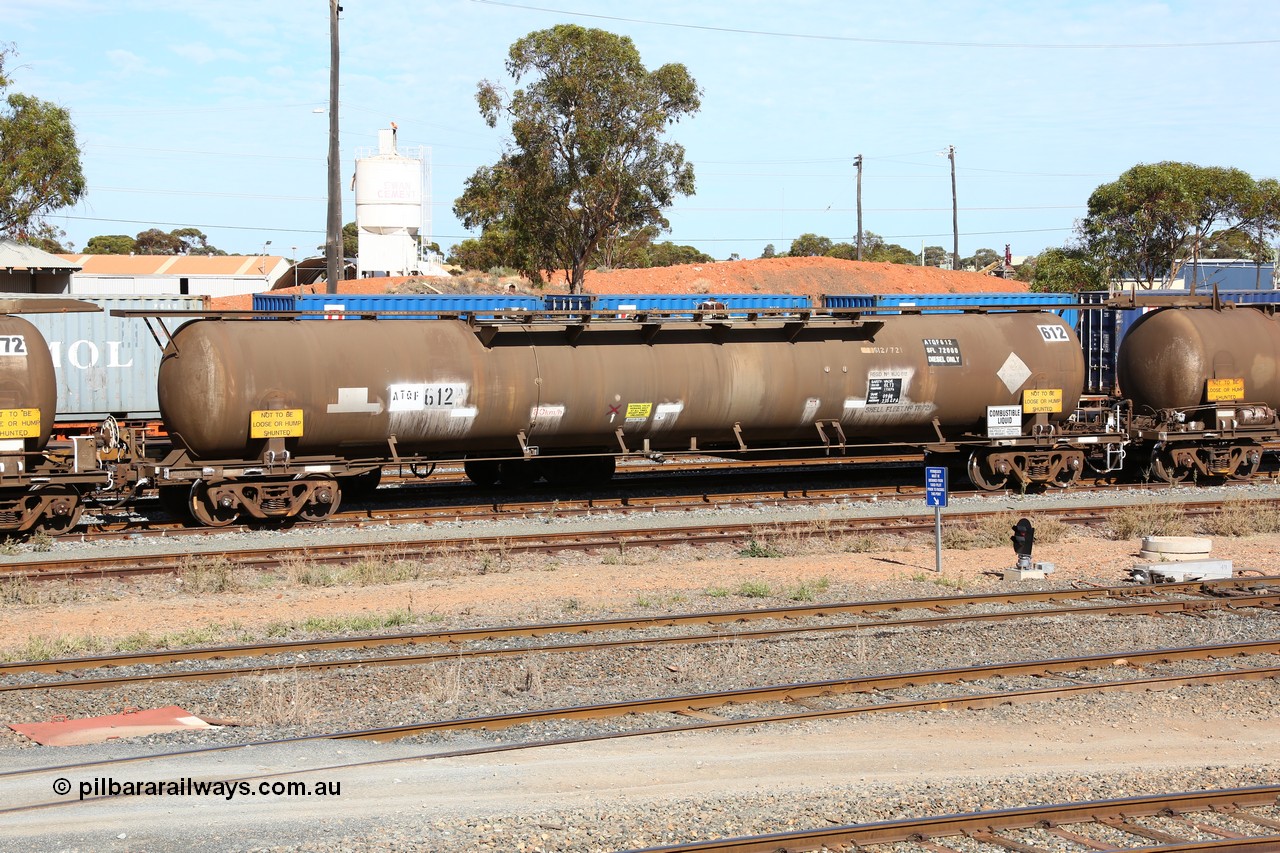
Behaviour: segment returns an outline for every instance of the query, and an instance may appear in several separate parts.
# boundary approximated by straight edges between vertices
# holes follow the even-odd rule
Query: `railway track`
[[[713,840],[627,851],[631,853],[764,853],[826,849],[848,844],[871,852],[888,845],[911,844],[922,850],[955,851],[945,843],[954,838],[983,845],[988,849],[1043,853],[1062,849],[1065,842],[1071,849],[1165,851],[1222,851],[1258,853],[1280,849],[1280,820],[1257,813],[1280,804],[1280,786],[1191,792],[939,816]]]
[[[800,507],[832,504],[855,504],[924,496],[923,484],[911,483],[868,485],[847,484],[831,487],[795,486],[745,491],[717,490],[712,482],[703,491],[674,494],[664,492],[688,487],[688,478],[675,476],[666,470],[633,476],[633,481],[649,480],[642,488],[629,491],[614,487],[589,496],[515,497],[462,487],[461,498],[452,484],[442,491],[435,483],[424,488],[443,503],[422,504],[424,489],[409,485],[380,489],[378,501],[360,501],[356,508],[341,509],[323,523],[327,527],[342,528],[467,521],[495,521],[536,518],[633,514],[643,512],[688,512],[698,510],[749,506]],[[200,537],[215,533],[242,532],[264,529],[262,523],[245,523],[216,528],[192,527],[187,521],[144,519],[130,515],[120,520],[109,512],[69,536],[80,541],[105,541],[143,537]],[[1193,487],[1167,484],[1082,482],[1071,489],[1071,494],[1113,494],[1131,491],[1189,492]],[[950,493],[953,499],[1013,495],[1013,491],[993,492],[958,489]],[[782,465],[758,463],[742,463],[727,470],[740,472],[758,467],[777,472]],[[736,486],[738,477],[731,478],[715,477],[721,485]],[[414,503],[406,508],[388,505],[396,498]],[[1270,482],[1275,478],[1259,476],[1257,482]],[[691,463],[686,471],[699,470]]]
[[[236,548],[214,554],[240,568],[273,569],[303,561],[316,565],[337,565],[391,556],[396,559],[429,559],[465,555],[613,551],[634,547],[670,547],[680,545],[742,544],[779,537],[843,536],[876,533],[902,534],[933,531],[933,519],[921,514],[868,517],[697,525],[659,524],[648,528],[632,527],[586,531],[548,531],[487,536],[438,536],[434,538],[325,545],[280,546],[269,548]],[[174,553],[161,555],[89,557],[74,555],[59,559],[15,561],[0,570],[0,579],[19,578],[32,581],[119,578],[182,572],[207,554]],[[1058,506],[1037,509],[1037,517],[1055,517],[1067,523],[1085,525],[1102,523],[1112,508]],[[946,513],[947,524],[969,524],[995,512],[1008,512],[1005,507],[983,511]],[[1207,515],[1220,511],[1225,501],[1218,499],[1185,505],[1185,516]],[[1280,506],[1280,499],[1268,498],[1258,500],[1262,506]]]
[[[926,628],[967,623],[1067,616],[1187,614],[1248,608],[1280,608],[1280,576],[1168,584],[840,603],[574,622],[448,630],[368,637],[349,637],[122,654],[0,664],[0,679],[128,667],[154,667],[208,660],[227,660],[305,654],[311,657],[276,664],[180,670],[61,680],[16,681],[0,685],[0,693],[63,689],[92,690],[166,681],[212,680],[359,667],[420,665],[471,658],[596,652],[648,646],[772,640],[807,634],[894,628]],[[449,646],[446,651],[315,660],[314,653],[423,645]],[[777,620],[791,622],[837,616],[868,616],[867,621],[793,625],[752,630],[737,628],[744,623]],[[508,640],[605,633],[625,633],[626,639],[511,645]],[[637,636],[637,632],[700,626],[734,626],[733,631]],[[957,608],[1012,606],[996,612],[954,614]],[[930,616],[891,618],[902,611],[931,611]],[[1060,607],[1026,607],[1067,601],[1075,603]]]

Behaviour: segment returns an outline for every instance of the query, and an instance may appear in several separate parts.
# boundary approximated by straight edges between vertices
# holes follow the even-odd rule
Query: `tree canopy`
[[[694,193],[694,171],[681,145],[662,141],[667,126],[700,109],[700,91],[682,64],[667,64],[651,72],[645,68],[631,39],[604,31],[571,25],[560,25],[522,37],[510,48],[505,68],[516,84],[529,80],[509,96],[487,79],[478,85],[477,101],[487,125],[495,128],[502,117],[510,120],[512,140],[498,163],[475,171],[453,209],[466,227],[483,229],[501,228],[509,254],[504,261],[532,280],[564,271],[571,292],[580,292],[586,267],[599,246],[607,238],[655,224],[666,225],[661,212],[679,196]]]
[[[20,93],[9,93],[0,107],[0,233],[23,242],[36,244],[56,239],[61,232],[44,222],[44,214],[75,204],[85,194],[86,184],[81,168],[80,152],[69,113],[57,105]],[[4,71],[5,60],[12,50],[0,45],[0,95],[7,91],[10,82]]]
[[[1273,180],[1258,181],[1236,168],[1204,167],[1189,163],[1163,162],[1137,165],[1124,172],[1117,181],[1097,187],[1088,200],[1088,214],[1080,223],[1079,234],[1090,253],[1110,270],[1111,277],[1133,278],[1147,288],[1173,277],[1182,261],[1200,257],[1206,247],[1236,243],[1253,249],[1251,255],[1260,258],[1271,237],[1280,232],[1280,186]]]
[[[192,254],[225,256],[226,252],[210,245],[205,234],[196,228],[187,227],[164,232],[159,229],[148,229],[131,238],[125,235],[101,235],[90,238],[83,251],[90,254],[188,255]]]

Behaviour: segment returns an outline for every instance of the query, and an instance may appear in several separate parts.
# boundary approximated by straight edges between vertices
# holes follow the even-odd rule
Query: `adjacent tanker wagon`
[[[1138,316],[1120,343],[1116,366],[1119,387],[1132,406],[1133,425],[1130,432],[1156,478],[1175,483],[1191,476],[1246,479],[1257,471],[1265,444],[1280,434],[1280,326],[1272,306],[1246,307],[1228,304],[1216,309],[1166,307]]]
[[[74,297],[78,301],[97,306],[99,310],[80,312],[23,313],[23,317],[38,329],[48,345],[56,376],[56,428],[60,433],[94,431],[104,419],[156,423],[160,416],[156,388],[161,352],[144,319],[111,316],[113,310],[162,310],[197,311],[207,306],[205,296],[152,296],[98,295]],[[41,307],[67,301],[67,297],[23,295],[24,302],[37,312]]]
[[[298,513],[307,518],[322,519],[337,506],[343,479],[373,461],[465,459],[467,473],[478,482],[579,481],[611,477],[616,456],[632,454],[707,453],[737,457],[760,452],[842,452],[855,445],[892,444],[971,454],[970,471],[989,489],[1013,475],[1028,483],[1070,484],[1078,475],[1088,449],[1071,444],[1072,433],[1092,428],[1075,417],[1082,386],[1082,355],[1073,331],[1059,318],[1045,312],[809,320],[782,317],[698,322],[500,322],[348,320],[340,323],[198,319],[177,328],[164,354],[158,377],[159,403],[176,452],[157,472],[168,481],[191,479],[190,506],[202,523],[225,524],[244,513],[258,518]],[[992,441],[993,408],[1001,425]]]
[[[40,529],[59,534],[75,526],[81,514],[81,491],[105,485],[107,475],[98,465],[92,436],[56,448],[50,443],[57,401],[57,385],[53,359],[44,337],[31,322],[14,314],[30,310],[79,311],[99,309],[64,298],[38,307],[25,299],[0,299],[0,532],[18,532]]]

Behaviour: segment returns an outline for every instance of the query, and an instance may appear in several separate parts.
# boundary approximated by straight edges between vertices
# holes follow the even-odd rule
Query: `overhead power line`
[[[969,42],[905,39],[893,39],[775,31],[766,31],[641,19],[572,11],[490,0],[472,0],[482,4],[575,17],[580,17],[655,26],[727,33],[813,40],[871,44],[990,49],[1087,50],[1117,50],[1228,47],[1278,44],[1280,39],[1198,42],[1158,43],[1075,43]]]

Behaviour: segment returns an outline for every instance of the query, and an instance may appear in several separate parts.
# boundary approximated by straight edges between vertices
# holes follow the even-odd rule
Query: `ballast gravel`
[[[443,732],[383,743],[337,740],[250,746],[293,736],[752,686],[1087,655],[1115,656],[1112,666],[1007,680],[1000,690],[1099,682],[1135,675],[1123,656],[1148,648],[1274,640],[1279,615],[1268,609],[1220,610],[1197,614],[1134,617],[1076,616],[917,627],[882,626],[758,639],[733,637],[735,632],[787,625],[781,621],[678,629],[683,632],[723,632],[715,643],[436,661],[425,665],[280,672],[224,681],[180,681],[98,690],[0,692],[0,722],[76,717],[172,704],[239,725],[66,748],[42,747],[0,728],[0,849],[260,851],[604,851],[939,814],[1194,790],[1280,784],[1280,684],[1273,678],[1134,693],[1112,693],[975,711],[887,712],[846,718],[664,733],[575,744],[554,743],[565,738],[697,724],[761,714],[873,704],[993,689],[992,684],[916,685],[888,694],[819,696],[791,703],[712,708],[702,715],[650,714],[582,721],[553,719],[517,728]],[[507,568],[500,581],[527,594],[503,604],[500,618],[481,604],[484,579],[455,578],[451,583],[476,594],[474,606],[451,605],[397,631],[753,606],[755,599],[720,594],[785,562],[730,558],[713,551],[699,557],[660,555],[593,567],[614,577],[618,596],[573,591],[588,571],[580,562],[553,572],[536,561]],[[787,563],[818,602],[937,596],[959,592],[942,584],[953,579],[967,592],[1123,583],[1119,557],[1073,565],[1070,557],[1098,550],[1094,542],[1058,550],[1059,573],[1046,581],[1006,583],[998,575],[1007,554],[947,552],[948,566],[971,566],[938,579],[926,570],[933,553],[858,555],[859,566],[884,565],[884,572],[841,573],[850,553]],[[254,793],[93,796],[108,783],[183,781],[249,783]],[[1147,665],[1145,676],[1280,665],[1275,656]],[[288,782],[339,784],[336,795],[256,793],[258,785]],[[1275,573],[1280,544],[1269,540],[1244,548],[1251,569]],[[354,659],[411,650],[382,648],[324,656]],[[199,608],[214,619],[231,600],[212,596]],[[119,758],[180,751],[181,757],[118,764]],[[1031,833],[1017,837],[1050,850],[1069,849]],[[783,583],[775,581],[768,607],[786,603]],[[642,585],[664,568],[669,590]],[[64,797],[50,788],[61,774],[72,787]],[[41,679],[89,678],[103,673],[62,673]],[[49,804],[36,812],[2,810],[36,802]],[[22,773],[90,761],[117,763]],[[316,658],[310,653],[272,662],[300,664]],[[544,581],[559,574],[560,586],[552,598]],[[991,850],[963,839],[956,850]],[[171,607],[164,597],[132,606]],[[495,751],[518,742],[541,745],[519,750]],[[384,597],[399,601],[405,591],[396,585]],[[574,639],[625,638],[630,631]],[[181,666],[194,668],[242,662],[216,661]],[[824,616],[812,625],[856,620]],[[1279,820],[1280,808],[1255,812]]]

